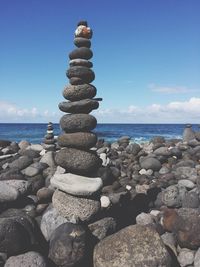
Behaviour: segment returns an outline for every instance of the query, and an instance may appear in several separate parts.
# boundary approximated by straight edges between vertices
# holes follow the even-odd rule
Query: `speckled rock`
[[[95,145],[97,141],[97,137],[95,133],[89,132],[77,132],[75,133],[64,133],[58,136],[58,144],[62,147],[70,147],[77,148],[85,150],[87,150],[94,146]]]
[[[93,171],[97,170],[100,166],[102,161],[94,153],[76,149],[72,148],[62,148],[56,155],[55,159],[58,165],[64,168],[69,172],[71,172],[75,174],[84,175],[91,175]]]
[[[93,63],[92,62],[85,59],[72,59],[74,60],[70,60],[69,65],[71,67],[77,66],[81,66],[89,68],[92,68],[93,67]]]
[[[96,246],[94,252],[94,267],[113,267],[118,266],[135,267],[139,266],[146,267],[158,266],[169,267],[171,266],[171,260],[169,255],[161,239],[156,231],[146,226],[136,225],[131,225],[110,236],[107,237],[99,242]]]
[[[185,187],[181,187],[176,185],[172,185],[168,187],[162,192],[162,200],[165,205],[169,207],[181,207],[182,205],[182,201],[185,196],[187,191]]]
[[[68,85],[64,88],[63,93],[64,98],[65,98],[71,101],[77,101],[89,98],[90,99],[94,97],[95,97],[97,89],[96,91],[96,89],[93,85],[89,84],[83,84],[81,85]]]
[[[67,114],[61,117],[60,124],[61,128],[67,133],[83,131],[83,132],[92,130],[96,127],[97,123],[96,118],[91,115],[87,114]]]
[[[73,66],[75,67],[71,67],[68,69],[66,74],[69,79],[73,78],[74,77],[80,78],[82,82],[81,83],[81,84],[88,83],[92,82],[95,78],[95,75],[93,71],[89,68],[82,66]]]
[[[94,194],[100,190],[102,188],[103,184],[101,178],[91,178],[70,173],[67,173],[63,174],[55,174],[51,179],[51,185],[56,188],[57,188],[69,194],[77,196],[89,196]]]
[[[148,169],[152,169],[154,171],[158,171],[160,170],[162,166],[159,160],[155,158],[148,157],[148,158],[143,159],[140,163],[141,167],[147,170]]]
[[[71,221],[71,220],[75,219],[77,222],[78,220],[85,221],[89,221],[100,209],[100,203],[98,200],[88,199],[80,197],[78,198],[67,194],[61,191],[57,190],[56,190],[53,196],[52,201],[54,208],[57,209],[58,213],[62,216],[66,218]]]
[[[8,259],[5,264],[4,267],[12,267],[16,266],[25,267],[46,267],[48,266],[46,262],[46,261],[42,255],[37,252],[33,251],[29,251],[29,252],[16,256],[13,256]]]

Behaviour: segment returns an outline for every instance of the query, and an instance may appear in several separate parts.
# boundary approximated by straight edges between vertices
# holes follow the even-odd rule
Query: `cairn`
[[[64,98],[68,100],[60,103],[58,108],[67,114],[63,115],[60,121],[60,126],[63,131],[58,138],[58,145],[62,148],[56,155],[55,159],[57,164],[67,171],[63,174],[55,174],[51,180],[51,185],[57,188],[52,199],[53,205],[61,215],[73,222],[84,221],[88,221],[100,210],[99,192],[102,186],[102,179],[96,176],[97,171],[102,164],[101,160],[94,151],[90,150],[97,142],[97,135],[91,131],[96,127],[97,122],[95,117],[89,114],[92,110],[99,108],[99,101],[103,100],[99,98],[94,98],[96,94],[96,88],[90,84],[94,79],[95,75],[92,69],[93,65],[89,60],[94,56],[90,47],[91,45],[92,31],[88,26],[86,21],[80,21],[76,27],[74,43],[77,48],[72,51],[69,55],[70,60],[68,69],[66,74],[69,79],[70,85],[65,86],[63,93]]]
[[[49,122],[47,126],[47,131],[45,137],[44,135],[43,147],[47,150],[54,150],[56,146],[55,144],[56,140],[54,138],[54,134],[53,129],[54,131],[53,124],[52,122]]]

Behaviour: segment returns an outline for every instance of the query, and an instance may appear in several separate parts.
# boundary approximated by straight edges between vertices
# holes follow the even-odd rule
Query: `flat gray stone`
[[[88,196],[92,195],[97,192],[101,189],[103,185],[102,180],[101,178],[90,178],[70,173],[66,173],[64,174],[55,174],[51,179],[51,185],[67,193],[77,196]]]
[[[97,200],[90,199],[79,197],[75,197],[58,190],[56,190],[53,195],[52,202],[55,209],[57,209],[58,213],[62,216],[71,221],[74,219],[77,221],[81,220],[82,221],[89,221],[100,209],[100,202]]]

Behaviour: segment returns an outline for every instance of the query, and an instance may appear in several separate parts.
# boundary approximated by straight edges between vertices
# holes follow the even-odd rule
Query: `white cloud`
[[[132,105],[123,110],[118,109],[112,110],[113,109],[105,110],[98,110],[93,113],[97,118],[99,122],[113,122],[142,123],[190,123],[188,122],[195,123],[200,123],[200,98],[193,97],[186,101],[182,101],[171,102],[165,105],[153,104],[149,106],[141,107]]]
[[[57,113],[53,112],[49,112],[48,110],[42,111],[40,111],[35,107],[29,109],[23,108],[18,107],[17,105],[6,101],[0,101],[0,122],[45,122],[49,120],[56,121],[60,120],[59,119],[59,115]]]
[[[200,90],[195,89],[191,89],[187,87],[183,86],[159,86],[155,84],[150,84],[148,87],[152,90],[150,91],[166,94],[178,94],[191,93],[199,91]]]

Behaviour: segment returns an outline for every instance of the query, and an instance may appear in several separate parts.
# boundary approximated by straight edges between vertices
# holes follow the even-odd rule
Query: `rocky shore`
[[[121,137],[117,142],[111,143],[100,140],[90,149],[91,153],[95,153],[102,163],[96,174],[96,178],[87,178],[83,175],[70,173],[56,163],[56,158],[63,150],[54,139],[53,147],[46,144],[31,144],[26,141],[22,141],[18,143],[2,140],[0,142],[0,262],[0,266],[78,266],[83,267],[142,266],[182,266],[200,266],[200,165],[200,142],[199,133],[191,135],[192,130],[189,126],[185,131],[183,136],[184,140],[166,140],[162,137],[155,137],[150,142],[143,144],[131,143],[128,136]],[[77,162],[81,161],[82,156],[77,153],[76,158]],[[82,169],[84,174],[89,166],[85,165]],[[67,156],[61,154],[61,160]]]

